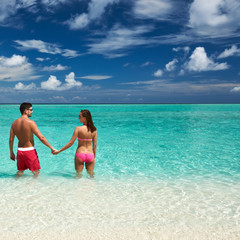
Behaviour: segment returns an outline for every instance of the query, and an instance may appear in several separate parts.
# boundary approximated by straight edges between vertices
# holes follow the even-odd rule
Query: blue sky
[[[240,4],[239,0],[129,0],[1,0],[0,11],[0,103],[19,103],[25,101],[36,103],[240,103]]]

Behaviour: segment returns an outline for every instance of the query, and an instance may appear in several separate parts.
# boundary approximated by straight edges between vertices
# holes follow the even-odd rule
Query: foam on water
[[[93,114],[94,121],[98,129],[98,149],[94,179],[90,179],[85,172],[81,179],[75,178],[73,159],[76,146],[56,156],[52,156],[49,150],[36,139],[36,145],[42,169],[39,179],[34,179],[28,170],[21,179],[15,178],[16,166],[9,158],[8,142],[9,128],[12,121],[18,117],[17,106],[0,106],[1,118],[1,134],[0,185],[0,239],[78,239],[81,235],[85,239],[240,239],[240,173],[239,162],[240,150],[239,146],[240,138],[240,105],[92,105],[88,106],[68,105],[34,106],[34,118],[40,130],[54,147],[59,148],[69,140],[78,121],[79,110],[83,108],[90,109]]]

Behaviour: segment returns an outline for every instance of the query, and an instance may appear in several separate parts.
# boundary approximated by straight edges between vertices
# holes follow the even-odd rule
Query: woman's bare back
[[[94,142],[95,137],[95,133],[96,131],[92,133],[87,127],[88,126],[83,125],[83,126],[78,127],[78,144],[77,153],[93,153],[92,142]]]

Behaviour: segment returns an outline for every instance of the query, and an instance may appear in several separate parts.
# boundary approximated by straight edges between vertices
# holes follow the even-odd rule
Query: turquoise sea
[[[94,179],[89,178],[85,170],[81,179],[75,179],[74,158],[77,142],[69,149],[56,156],[51,155],[50,150],[35,137],[35,143],[42,169],[39,179],[34,179],[30,171],[26,171],[22,178],[16,179],[16,163],[10,160],[8,142],[11,123],[20,116],[19,105],[0,105],[0,138],[1,142],[0,173],[0,239],[193,239],[240,239],[240,105],[163,105],[159,104],[105,105],[34,105],[32,118],[37,124],[40,131],[57,150],[69,141],[76,126],[80,125],[78,116],[81,109],[87,109],[91,111],[98,133],[97,154]],[[17,139],[15,139],[14,148],[16,154],[17,148]]]

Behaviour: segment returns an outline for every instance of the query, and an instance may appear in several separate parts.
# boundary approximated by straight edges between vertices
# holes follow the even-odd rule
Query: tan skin
[[[14,121],[12,124],[10,131],[9,145],[10,151],[10,159],[14,161],[15,161],[15,155],[13,151],[13,145],[15,136],[17,136],[19,142],[18,143],[18,147],[24,148],[33,147],[34,147],[34,139],[33,134],[37,136],[42,143],[51,149],[52,153],[55,150],[49,143],[39,130],[36,123],[28,118],[32,116],[33,111],[31,106],[29,109],[25,109],[25,110],[21,117]],[[21,176],[24,172],[25,171],[18,171],[16,176]],[[34,176],[38,176],[40,171],[38,170],[33,172]]]
[[[62,148],[60,150],[56,150],[52,153],[55,155],[67,149],[72,146],[78,136],[81,139],[92,139],[92,142],[88,141],[78,141],[78,146],[76,152],[77,153],[93,153],[95,157],[94,158],[91,162],[85,164],[87,171],[90,175],[92,178],[94,174],[95,159],[96,155],[97,139],[97,131],[92,132],[88,130],[87,126],[87,122],[86,118],[82,116],[82,113],[80,113],[79,118],[80,122],[83,123],[83,126],[77,127],[75,129],[72,137],[68,143]],[[75,156],[75,168],[77,172],[78,175],[81,176],[84,167],[84,163],[79,157]]]

